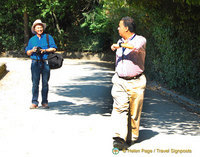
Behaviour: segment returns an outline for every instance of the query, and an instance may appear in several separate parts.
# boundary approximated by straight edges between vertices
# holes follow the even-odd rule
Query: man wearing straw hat
[[[28,45],[25,50],[25,52],[32,60],[31,66],[32,82],[32,103],[30,107],[30,109],[34,109],[38,108],[38,104],[39,104],[38,100],[39,88],[40,76],[42,76],[42,92],[41,90],[42,96],[42,100],[41,105],[42,103],[42,108],[49,108],[48,103],[48,89],[49,91],[48,83],[50,76],[50,70],[49,66],[47,62],[47,59],[49,52],[55,52],[57,48],[57,47],[52,36],[50,34],[49,37],[49,45],[47,41],[46,34],[44,33],[45,27],[46,29],[46,24],[44,23],[39,19],[37,19],[33,24],[31,28],[32,34],[36,34],[29,40]]]

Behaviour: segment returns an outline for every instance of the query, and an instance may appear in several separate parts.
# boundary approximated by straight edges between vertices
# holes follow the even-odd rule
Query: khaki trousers
[[[111,118],[112,116],[113,132],[113,138],[121,138],[127,141],[132,140],[130,141],[135,141],[138,139],[139,135],[139,131],[140,119],[142,110],[144,95],[144,93],[146,85],[146,79],[145,75],[141,75],[138,79],[126,80],[119,78],[119,77],[116,72],[112,79],[112,80],[113,85],[111,93],[113,97],[113,108]]]

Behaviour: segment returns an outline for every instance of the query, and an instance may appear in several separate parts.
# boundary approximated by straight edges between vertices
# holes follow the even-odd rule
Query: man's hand
[[[33,47],[32,51],[31,49],[32,53],[37,51],[37,47]]]
[[[55,52],[57,50],[54,48],[49,48],[47,49],[41,49],[41,53],[50,52]]]
[[[114,51],[119,48],[120,48],[119,44],[113,44],[111,47],[112,51]]]
[[[27,51],[27,55],[29,56],[33,54],[32,53],[36,52],[37,48],[38,47],[33,47],[33,49]]]
[[[45,51],[46,53],[46,49],[41,49],[41,53],[42,55]]]

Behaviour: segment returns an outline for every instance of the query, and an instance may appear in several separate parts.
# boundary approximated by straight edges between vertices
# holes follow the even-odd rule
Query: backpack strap
[[[46,34],[46,38],[48,46],[48,48],[50,48],[49,43],[49,36],[50,35]]]

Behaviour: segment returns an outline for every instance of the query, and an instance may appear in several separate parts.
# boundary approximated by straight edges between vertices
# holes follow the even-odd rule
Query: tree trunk
[[[54,22],[59,33],[60,35],[61,33],[60,27],[58,21],[58,20],[54,12],[52,10],[52,14],[54,21]]]
[[[28,14],[26,10],[24,12],[24,47],[26,47],[26,45],[27,45],[29,40],[29,36],[28,23]]]

